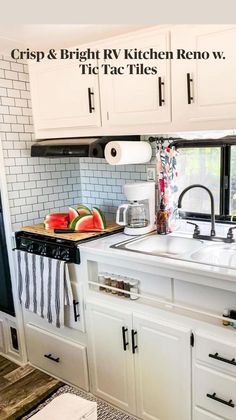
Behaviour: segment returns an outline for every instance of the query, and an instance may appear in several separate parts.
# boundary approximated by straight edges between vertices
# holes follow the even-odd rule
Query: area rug
[[[78,389],[68,385],[60,387],[53,395],[47,399],[41,404],[39,405],[27,415],[26,415],[20,419],[25,420],[30,419],[31,416],[42,409],[44,407],[51,401],[56,397],[64,393],[71,393],[79,396],[90,401],[93,401],[97,403],[98,416],[98,420],[136,420],[136,418],[128,415],[120,410],[115,408],[102,400],[97,398],[91,394]]]

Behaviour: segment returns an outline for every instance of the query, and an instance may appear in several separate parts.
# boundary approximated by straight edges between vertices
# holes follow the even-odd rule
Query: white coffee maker
[[[124,184],[123,191],[126,197],[129,201],[129,203],[119,206],[117,211],[116,218],[116,223],[122,226],[125,226],[124,233],[128,235],[142,235],[150,232],[155,229],[155,182],[140,182],[136,183]]]

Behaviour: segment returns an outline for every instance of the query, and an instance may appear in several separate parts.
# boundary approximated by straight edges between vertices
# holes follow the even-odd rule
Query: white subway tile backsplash
[[[9,89],[8,87],[7,92],[8,97],[17,98],[21,97],[20,96],[20,91],[15,89]],[[10,87],[12,87],[11,85]]]
[[[122,188],[124,183],[146,180],[147,165],[123,165],[115,167],[107,164],[104,159],[76,158],[53,159],[35,158],[30,158],[30,148],[34,140],[30,94],[28,79],[28,69],[26,64],[20,63],[8,59],[0,61],[0,107],[0,127],[7,179],[13,230],[20,229],[22,225],[42,222],[43,218],[50,212],[66,211],[68,206],[76,205],[81,202],[90,206],[99,206],[105,212],[108,219],[114,219],[117,206],[126,201]]]
[[[8,80],[4,78],[0,78],[0,87],[11,88],[13,87],[13,83],[12,80]]]
[[[65,211],[69,205],[76,205],[80,201],[80,183],[79,160],[74,158],[56,159],[30,158],[30,148],[34,140],[30,94],[28,79],[28,69],[27,65],[8,59],[0,60],[0,127],[9,196],[9,200],[12,223],[13,230],[21,229],[22,225],[42,222],[45,215],[51,211]],[[79,180],[79,186],[75,187],[76,191],[73,191],[72,185]],[[76,176],[74,179],[70,171],[77,170]]]

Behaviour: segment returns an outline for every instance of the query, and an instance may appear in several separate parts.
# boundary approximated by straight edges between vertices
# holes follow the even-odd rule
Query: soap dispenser
[[[160,204],[160,208],[157,212],[156,217],[156,224],[157,234],[162,234],[162,235],[170,233],[168,219],[169,219],[169,215],[167,210],[166,210],[163,198],[162,196]]]

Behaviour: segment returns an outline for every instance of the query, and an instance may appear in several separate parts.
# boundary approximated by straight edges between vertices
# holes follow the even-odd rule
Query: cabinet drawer
[[[236,375],[236,344],[230,342],[218,340],[217,338],[206,336],[203,334],[196,334],[195,355],[197,360],[204,362],[219,369],[223,370],[228,373],[232,375]]]
[[[86,347],[82,345],[65,340],[43,330],[28,324],[26,327],[26,337],[28,356],[30,362],[34,365],[44,370],[49,373],[86,390],[89,390],[88,381],[87,360]]]
[[[196,420],[223,420],[220,417],[216,416],[213,414],[201,409],[195,408],[194,412],[194,416],[193,419]]]
[[[212,370],[195,364],[195,385],[194,389],[195,393],[195,404],[200,407],[204,409],[208,410],[215,414],[223,417],[228,420],[236,420],[236,378],[234,378],[219,372],[215,372]]]

